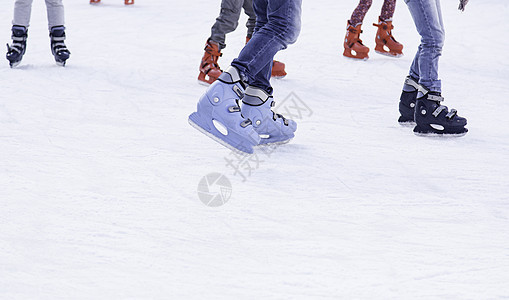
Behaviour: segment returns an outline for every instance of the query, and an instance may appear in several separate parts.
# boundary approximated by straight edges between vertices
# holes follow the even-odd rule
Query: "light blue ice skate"
[[[251,121],[243,116],[240,109],[240,101],[244,95],[244,91],[238,71],[233,67],[229,67],[207,90],[205,94],[201,97],[197,105],[197,112],[192,113],[189,117],[189,123],[198,130],[224,146],[234,150],[239,150],[250,154],[253,153],[253,146],[258,145],[260,141],[260,137],[253,127]]]
[[[245,117],[251,120],[254,128],[261,138],[260,144],[281,144],[289,142],[294,136],[297,126],[296,122],[285,118],[281,115],[273,112],[272,109],[275,103],[272,96],[260,89],[251,86],[246,89],[243,101],[242,112]]]

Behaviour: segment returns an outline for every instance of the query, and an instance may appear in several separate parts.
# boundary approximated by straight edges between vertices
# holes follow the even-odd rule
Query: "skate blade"
[[[66,62],[65,61],[61,62],[56,61],[56,63],[58,66],[65,67]]]
[[[219,138],[196,123],[189,118],[188,119],[188,123],[194,128],[208,137],[227,148],[235,152],[241,151],[242,152],[247,154],[251,154],[254,152],[252,151],[250,152],[243,149],[241,149],[237,148],[223,140]]]
[[[198,79],[197,81],[200,85],[204,86],[208,86],[207,87],[211,85],[212,84],[204,81],[202,81]]]
[[[402,122],[398,121],[399,124],[404,127],[415,127],[416,125],[415,121],[408,121]]]
[[[264,142],[262,138],[262,141],[256,147],[272,146],[276,145],[277,146],[287,144],[293,139],[293,137],[286,140],[280,141],[268,142]]]
[[[389,57],[398,58],[403,56],[403,54],[397,54],[383,51],[375,50],[375,52],[381,55],[387,56]]]
[[[425,132],[414,132],[414,133],[416,136],[433,138],[455,138],[465,136],[468,131],[467,129],[467,131],[460,133],[445,133]]]
[[[357,58],[343,55],[346,59],[354,61],[366,61],[370,58],[369,57],[361,58]]]
[[[16,68],[21,62],[22,61],[17,61],[19,62],[10,63],[10,67],[12,68]]]

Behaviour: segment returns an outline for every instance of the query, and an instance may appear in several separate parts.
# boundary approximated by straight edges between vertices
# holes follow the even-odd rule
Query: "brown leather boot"
[[[287,74],[285,70],[285,64],[279,61],[275,60],[273,60],[272,70],[271,73],[271,77],[278,78],[284,78]],[[250,38],[251,37],[246,37],[246,44],[249,42]]]
[[[347,25],[347,32],[345,37],[344,46],[345,49],[343,55],[347,57],[365,60],[369,58],[368,54],[369,48],[362,44],[362,40],[360,39],[360,35],[362,32],[361,27],[362,23],[354,27],[348,20]]]
[[[133,5],[134,4],[134,0],[125,0],[125,5]]]
[[[285,64],[279,61],[275,60],[273,60],[272,70],[271,75],[271,77],[278,78],[282,78],[286,76],[287,74],[285,70]]]
[[[392,21],[382,21],[379,17],[379,24],[373,23],[374,26],[378,27],[378,29],[375,40],[376,44],[375,51],[380,54],[396,57],[399,57],[403,55],[402,51],[403,45],[396,41],[392,35],[392,29],[395,27],[392,25]]]
[[[218,64],[218,59],[222,54],[219,48],[219,44],[213,41],[208,40],[205,47],[205,52],[203,57],[201,61],[200,69],[199,77],[198,75],[198,80],[204,83],[208,84],[212,83],[223,73]]]

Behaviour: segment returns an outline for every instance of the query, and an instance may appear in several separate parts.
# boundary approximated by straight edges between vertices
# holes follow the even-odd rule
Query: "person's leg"
[[[409,75],[405,81],[399,104],[399,110],[401,115],[398,121],[401,123],[413,123],[415,119],[415,105],[421,85],[431,89],[433,85],[436,91],[440,91],[441,86],[438,77],[438,59],[441,53],[444,39],[444,32],[439,17],[436,0],[405,0],[408,6],[418,32],[421,36],[421,43],[418,47],[417,51],[410,68]],[[421,82],[421,72],[427,74],[424,78],[425,83]],[[431,74],[437,74],[433,79]],[[436,67],[435,71],[431,70]],[[434,82],[434,84],[429,83]]]
[[[15,1],[14,12],[14,17],[12,23],[13,25],[22,26],[28,28],[30,23],[31,12],[32,4],[33,0],[17,0]]]
[[[270,79],[272,62],[275,54],[279,51],[287,48],[287,46],[295,42],[300,32],[301,21],[300,20],[302,0],[254,0],[254,7],[257,17],[257,21],[255,33],[249,43],[243,48],[238,57],[232,62],[232,66],[239,70],[243,80],[249,85],[262,89],[269,94],[272,94],[272,88],[270,85]]]
[[[226,47],[225,41],[226,39],[226,34],[234,31],[237,27],[244,0],[222,0],[221,4],[220,13],[211,29],[211,35],[208,39],[205,46],[205,51],[200,64],[198,81],[208,84],[212,83],[223,73],[219,66],[218,61],[221,55],[221,50]]]
[[[221,3],[220,13],[211,29],[211,35],[209,39],[219,44],[220,50],[226,47],[225,41],[226,39],[226,34],[233,32],[237,28],[244,0],[222,0]]]
[[[441,82],[438,78],[438,62],[442,52],[445,36],[440,5],[440,0],[405,0],[408,6],[418,32],[421,36],[421,44],[419,48],[418,55],[413,64],[410,73],[418,75],[419,80],[418,84],[410,77],[405,84],[415,82],[412,84],[417,92],[414,113],[414,118],[416,125],[413,131],[418,134],[463,135],[468,131],[465,127],[467,123],[466,119],[458,116],[454,108],[450,112],[446,106],[441,105],[443,98],[441,95]]]
[[[372,4],[372,0],[360,0],[359,4],[354,10],[351,17],[347,22],[346,34],[344,41],[344,51],[343,55],[350,58],[360,59],[365,60],[369,58],[369,48],[363,44],[360,38],[360,34],[362,33],[361,27],[365,16]]]
[[[70,52],[67,48],[64,42],[66,38],[64,23],[65,23],[64,12],[64,8],[62,0],[46,0],[47,14],[49,31],[50,31],[51,46],[52,54],[54,55],[56,63],[61,66],[65,66],[66,62],[70,55]]]
[[[261,138],[260,144],[288,142],[294,135],[297,125],[294,121],[288,120],[281,115],[273,112],[272,108],[275,104],[272,95],[272,89],[270,85],[271,69],[273,65],[273,57],[279,50],[284,49],[290,44],[294,43],[300,31],[300,23],[301,1],[289,0],[255,0],[254,6],[257,17],[257,28],[252,39],[232,64],[243,74],[248,85],[243,99],[242,114],[252,122],[254,128],[259,134]]]
[[[391,21],[393,17],[395,9],[396,4],[396,0],[384,0],[384,2],[381,10],[380,19],[383,21]]]
[[[12,44],[7,46],[6,60],[7,59],[11,67],[16,67],[21,61],[26,50],[26,41],[28,36],[27,32],[30,21],[32,2],[32,0],[16,0],[14,7],[14,17],[12,23]]]
[[[374,26],[378,27],[375,40],[376,45],[375,50],[377,53],[395,57],[400,57],[403,53],[402,54],[403,45],[394,38],[392,34],[392,30],[394,27],[392,23],[392,18],[394,14],[396,4],[396,0],[385,0],[383,5],[381,11],[378,22],[373,24]]]
[[[65,24],[64,11],[64,7],[62,1],[63,0],[46,0],[47,13],[48,23],[48,30],[52,30],[50,29],[56,26],[62,26]]]
[[[418,79],[421,85],[432,91],[441,92],[441,82],[438,78],[438,63],[441,56],[445,38],[445,33],[441,16],[440,5],[439,0],[406,0],[410,12],[416,26],[417,30],[421,37],[421,42],[417,55],[411,68],[410,75]]]
[[[253,123],[245,113],[243,107],[241,114],[240,101],[250,97],[254,102],[257,96],[261,105],[247,104],[262,108],[262,110],[251,110],[252,113],[263,113],[262,120],[268,120],[264,113],[270,114],[273,124],[269,141],[284,142],[293,136],[296,126],[294,122],[290,123],[279,115],[274,115],[269,107],[272,89],[269,82],[270,74],[270,67],[274,56],[279,50],[296,41],[300,28],[301,0],[254,0],[254,8],[258,18],[255,33],[252,38],[232,64],[209,88],[198,102],[197,111],[190,115],[189,121],[192,126],[223,145],[248,153],[253,153],[253,147],[261,141],[261,133],[255,130]],[[252,85],[246,90],[246,85]],[[247,95],[248,91],[253,92]]]
[[[355,27],[360,24],[362,24],[365,16],[372,4],[372,0],[360,0],[359,4],[358,5],[354,10],[349,21],[352,26]]]
[[[253,0],[244,0],[243,6],[245,14],[249,17],[248,18],[246,25],[247,29],[247,36],[246,34],[247,39],[251,39],[252,36],[254,32],[256,24],[256,14],[254,10],[253,4]]]

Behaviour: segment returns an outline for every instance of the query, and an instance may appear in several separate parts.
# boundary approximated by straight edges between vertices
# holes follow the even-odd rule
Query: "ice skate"
[[[284,118],[282,115],[274,113],[272,109],[275,103],[272,96],[268,94],[264,91],[258,88],[252,87],[248,87],[245,92],[245,96],[243,100],[242,112],[245,117],[251,120],[255,131],[260,135],[261,139],[260,144],[287,143],[292,139],[297,128],[297,125],[295,121]]]
[[[284,78],[287,74],[285,70],[285,64],[279,61],[275,60],[273,62],[271,74],[271,77],[276,78]]]
[[[418,135],[429,135],[452,136],[464,136],[469,131],[465,127],[467,123],[466,119],[457,115],[457,111],[452,108],[450,112],[447,107],[440,104],[443,100],[443,98],[439,92],[428,92],[424,94],[422,92],[418,92],[418,97],[416,101],[415,118],[416,125],[413,131]]]
[[[133,5],[134,4],[134,0],[125,0],[125,5]]]
[[[354,27],[348,20],[347,27],[347,31],[344,42],[344,51],[343,56],[356,59],[366,60],[369,58],[368,54],[369,48],[362,44],[362,40],[360,39],[360,35],[362,32],[361,27],[362,23]]]
[[[400,98],[399,107],[400,116],[398,122],[402,125],[415,125],[414,115],[415,111],[415,105],[418,91],[424,89],[418,84],[418,80],[408,75],[404,84],[402,93]]]
[[[12,41],[13,39],[12,45],[7,44],[7,50],[6,57],[9,62],[11,68],[13,68],[20,64],[21,61],[26,50],[27,28],[23,26],[14,25],[12,28]]]
[[[64,42],[66,38],[65,31],[65,26],[55,26],[50,29],[51,46],[52,54],[54,55],[56,63],[61,66],[65,66],[67,60],[70,56],[70,52],[67,48]]]
[[[222,55],[219,48],[219,44],[213,41],[208,40],[205,47],[205,52],[202,58],[200,67],[199,71],[200,71],[198,78],[199,82],[206,84],[211,84],[218,79],[222,72],[218,64],[218,60]]]
[[[90,0],[90,4],[99,4],[101,1],[102,0]]]
[[[395,40],[395,39],[392,35],[392,29],[395,27],[392,25],[392,21],[382,21],[379,17],[379,23],[373,23],[374,26],[378,27],[378,28],[375,40],[376,45],[375,48],[375,52],[384,55],[395,57],[400,57],[403,55],[402,51],[403,45]]]
[[[208,89],[206,93],[201,97],[197,105],[197,112],[192,113],[189,117],[189,123],[198,130],[228,148],[248,153],[253,153],[253,146],[258,145],[260,141],[260,137],[254,129],[250,120],[241,114],[240,102],[244,95],[244,88],[238,72],[234,67],[229,67]]]

